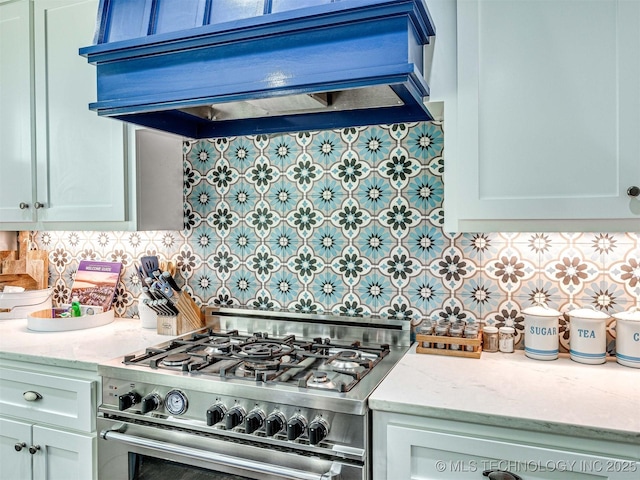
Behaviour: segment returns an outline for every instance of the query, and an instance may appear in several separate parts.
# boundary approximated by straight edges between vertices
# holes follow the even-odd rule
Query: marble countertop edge
[[[397,413],[458,422],[507,428],[551,434],[562,435],[591,439],[596,438],[601,440],[640,444],[640,431],[610,429],[572,424],[546,420],[506,416],[466,410],[457,410],[445,407],[431,407],[409,403],[400,404],[379,399],[370,399],[369,405],[372,410],[393,413]]]

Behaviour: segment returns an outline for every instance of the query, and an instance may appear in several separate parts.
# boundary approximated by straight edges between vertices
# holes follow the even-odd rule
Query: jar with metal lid
[[[433,335],[434,331],[434,325],[429,321],[425,321],[415,328],[416,334],[427,335]],[[431,342],[422,341],[422,347],[427,348],[431,348]]]
[[[473,339],[477,338],[478,334],[479,328],[477,324],[468,324],[465,328],[463,334],[465,338],[473,338]],[[472,345],[466,345],[465,350],[470,352],[474,351],[474,346]]]
[[[483,350],[486,352],[498,352],[499,348],[498,328],[491,326],[485,326],[483,330]]]
[[[514,353],[514,343],[515,329],[512,327],[504,326],[499,328],[499,350],[504,353]]]
[[[435,335],[438,336],[447,336],[449,332],[449,325],[440,324],[436,326],[435,331]],[[438,342],[435,346],[439,349],[445,349],[446,347],[446,343],[442,342]]]
[[[462,337],[464,330],[464,326],[461,324],[453,324],[450,329],[449,334],[450,337]],[[461,346],[459,344],[451,343],[450,346],[450,350],[460,350]]]

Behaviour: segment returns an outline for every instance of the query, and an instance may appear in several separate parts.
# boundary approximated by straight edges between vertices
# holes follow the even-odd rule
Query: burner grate
[[[195,375],[206,375],[229,379],[237,379],[255,382],[288,383],[301,388],[319,388],[343,392],[350,391],[389,351],[389,345],[364,346],[358,341],[343,343],[332,342],[330,338],[317,337],[310,340],[297,340],[293,334],[273,338],[264,332],[242,335],[236,329],[223,333],[208,328],[171,341],[164,345],[146,349],[143,354],[125,356],[123,363],[144,366],[154,369],[178,370]]]

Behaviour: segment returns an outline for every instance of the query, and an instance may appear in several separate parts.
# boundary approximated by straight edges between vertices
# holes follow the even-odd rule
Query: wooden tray
[[[113,309],[93,315],[86,315],[78,317],[53,318],[53,313],[51,308],[30,313],[27,316],[27,326],[28,330],[45,332],[53,332],[79,330],[91,328],[106,325],[114,321],[114,311]]]
[[[482,351],[482,330],[480,330],[476,338],[455,337],[443,336],[416,334],[416,340],[418,344],[416,348],[416,353],[429,354],[463,357],[468,358],[480,358]],[[437,343],[445,343],[445,348],[432,348],[422,346],[423,341],[432,344]],[[450,350],[451,345],[459,345],[461,349],[455,350]],[[467,351],[465,346],[472,346],[474,351]]]

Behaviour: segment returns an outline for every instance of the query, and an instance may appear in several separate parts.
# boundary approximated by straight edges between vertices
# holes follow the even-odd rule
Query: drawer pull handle
[[[14,448],[16,452],[20,452],[22,449],[26,447],[26,443],[22,442],[23,443],[16,443],[14,446]]]
[[[43,398],[42,395],[37,392],[33,391],[27,391],[23,393],[23,398],[27,401],[31,402],[39,400]]]
[[[523,480],[521,477],[508,471],[502,470],[483,470],[483,476],[487,477],[491,480]]]
[[[38,452],[41,448],[39,445],[33,445],[29,447],[29,453],[33,455],[34,454]]]

